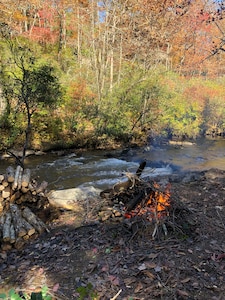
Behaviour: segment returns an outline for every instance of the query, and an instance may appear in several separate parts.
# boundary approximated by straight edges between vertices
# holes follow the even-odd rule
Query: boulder
[[[50,191],[47,195],[50,204],[55,207],[62,208],[79,212],[83,211],[83,208],[82,203],[84,203],[88,200],[92,200],[98,198],[99,198],[100,201],[100,194],[101,190],[96,188],[92,186],[88,187],[81,187],[68,189],[60,190],[56,190]]]

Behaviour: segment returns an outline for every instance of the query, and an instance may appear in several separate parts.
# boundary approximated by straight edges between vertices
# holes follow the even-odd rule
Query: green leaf
[[[106,254],[110,254],[111,252],[111,248],[106,248],[105,252]]]
[[[52,300],[52,297],[50,295],[44,296],[43,300],[44,299],[45,300]]]
[[[2,293],[0,295],[0,299],[6,299],[6,294]]]
[[[37,293],[34,293],[34,291],[31,295],[31,300],[43,300],[42,293],[41,292]]]
[[[48,288],[49,287],[45,286],[43,287],[42,288],[42,295],[45,296],[47,295]]]
[[[9,292],[9,296],[10,300],[22,300],[22,299],[12,288]]]

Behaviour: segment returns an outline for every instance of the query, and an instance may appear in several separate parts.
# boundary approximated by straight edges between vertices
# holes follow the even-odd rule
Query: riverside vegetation
[[[126,143],[144,144],[150,136],[174,136],[193,138],[202,135],[223,135],[225,127],[224,79],[224,71],[220,63],[224,57],[224,52],[221,46],[222,39],[214,36],[223,36],[224,10],[222,6],[209,2],[207,6],[200,0],[194,2],[184,1],[183,6],[178,6],[176,1],[169,1],[163,6],[156,1],[149,3],[143,0],[139,0],[139,7],[132,1],[94,1],[63,1],[54,5],[50,0],[38,4],[31,0],[24,3],[8,0],[0,16],[1,24],[0,47],[2,55],[0,61],[0,84],[2,92],[0,103],[0,150],[11,148],[32,148],[38,150],[46,150],[54,148],[98,148],[113,147]],[[8,14],[12,12],[11,17],[9,22]],[[196,37],[193,41],[193,31]],[[183,30],[190,27],[190,31]]]

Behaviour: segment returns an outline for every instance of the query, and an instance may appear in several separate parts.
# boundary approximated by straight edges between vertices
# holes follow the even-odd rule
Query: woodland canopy
[[[2,93],[0,101],[0,123],[1,133],[0,142],[2,149],[22,145],[29,125],[30,134],[29,146],[35,149],[46,149],[50,147],[103,147],[119,142],[145,142],[150,137],[158,135],[195,138],[202,135],[223,135],[225,131],[225,63],[225,34],[224,5],[222,1],[200,0],[193,1],[185,0],[167,0],[163,1],[149,0],[63,0],[59,1],[47,0],[5,0],[0,6],[0,27],[1,31],[0,42],[0,82]]]

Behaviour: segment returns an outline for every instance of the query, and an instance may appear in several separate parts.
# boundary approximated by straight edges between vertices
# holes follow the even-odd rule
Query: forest
[[[131,143],[144,144],[151,138],[158,136],[169,138],[173,136],[194,139],[200,136],[223,136],[225,132],[225,71],[224,67],[225,49],[225,7],[222,1],[202,0],[167,0],[163,1],[151,0],[45,0],[6,0],[0,3],[0,81],[1,93],[0,106],[1,150],[23,146],[26,139],[26,147],[39,150],[55,148],[102,148],[122,143]]]

